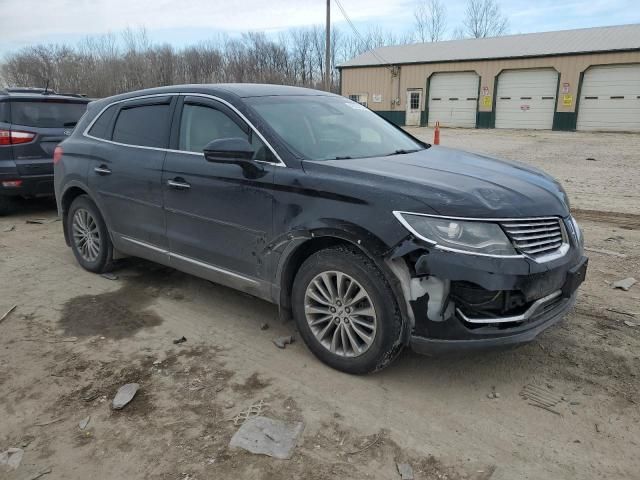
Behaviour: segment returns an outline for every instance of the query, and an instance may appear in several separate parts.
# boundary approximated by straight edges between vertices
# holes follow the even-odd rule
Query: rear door
[[[14,99],[10,102],[11,120],[10,129],[14,132],[20,132],[26,141],[33,135],[32,140],[12,145],[12,153],[16,164],[17,172],[20,176],[37,175],[53,175],[53,152],[57,144],[66,138],[65,130],[71,130],[85,112],[87,107],[87,101],[75,101],[50,98],[52,99]]]
[[[217,282],[245,289],[257,288],[263,275],[261,258],[272,229],[273,192],[272,188],[275,165],[269,162],[270,152],[260,139],[239,116],[224,104],[208,98],[185,96],[183,105],[179,105],[176,116],[172,151],[168,152],[163,173],[164,200],[171,262],[178,268]],[[209,162],[204,158],[203,149],[206,144],[216,139],[246,137],[256,148],[255,160],[243,165],[232,161],[228,163]]]
[[[112,231],[116,246],[128,253],[153,259],[158,255],[166,255],[166,242],[162,196],[162,168],[168,146],[172,113],[177,96],[161,96],[127,101],[110,107],[93,124],[89,130],[88,135],[101,141],[94,142],[92,164],[89,170],[89,184]]]

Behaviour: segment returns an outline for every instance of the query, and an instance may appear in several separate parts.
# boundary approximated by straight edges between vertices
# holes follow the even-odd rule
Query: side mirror
[[[251,160],[255,152],[254,148],[245,138],[225,138],[209,142],[203,149],[205,159],[210,162],[215,162],[232,163],[238,161],[246,161]]]

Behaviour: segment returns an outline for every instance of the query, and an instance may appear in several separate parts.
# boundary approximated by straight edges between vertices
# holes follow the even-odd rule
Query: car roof
[[[306,88],[290,86],[266,84],[234,83],[222,84],[187,84],[152,88],[129,92],[98,100],[95,102],[101,105],[127,99],[148,95],[156,95],[182,93],[196,93],[209,94],[227,97],[232,96],[239,98],[259,97],[270,96],[336,96],[335,94],[323,91]]]

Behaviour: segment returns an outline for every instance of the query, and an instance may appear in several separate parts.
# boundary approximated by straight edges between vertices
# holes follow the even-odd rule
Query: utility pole
[[[325,90],[330,92],[331,88],[331,50],[330,33],[331,29],[330,18],[330,10],[331,0],[327,0],[326,5],[326,31],[325,54]]]

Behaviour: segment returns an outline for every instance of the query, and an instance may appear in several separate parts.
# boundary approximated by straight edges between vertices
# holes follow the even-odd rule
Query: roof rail
[[[56,92],[52,90],[47,90],[43,88],[35,87],[9,87],[5,89],[8,93],[44,93],[46,92],[52,94],[56,94]]]
[[[54,94],[58,95],[71,97],[82,98],[87,98],[87,94],[77,93],[69,93],[59,92]]]

